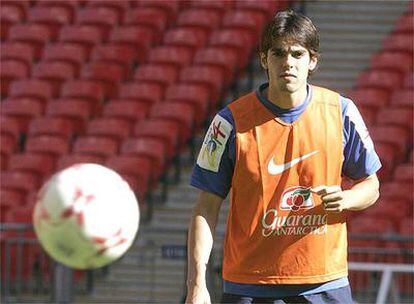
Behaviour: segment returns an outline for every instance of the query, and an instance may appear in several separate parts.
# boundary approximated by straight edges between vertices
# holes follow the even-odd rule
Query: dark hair
[[[302,14],[290,10],[286,10],[277,13],[265,27],[263,31],[259,51],[267,55],[268,50],[275,46],[278,40],[282,39],[286,39],[293,43],[297,43],[306,48],[309,52],[311,57],[319,57],[319,33],[310,19]]]

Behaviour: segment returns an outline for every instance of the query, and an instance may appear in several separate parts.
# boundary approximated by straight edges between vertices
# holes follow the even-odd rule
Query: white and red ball
[[[35,232],[41,244],[47,253],[58,261],[70,267],[80,269],[88,269],[101,267],[116,260],[126,252],[133,242],[139,226],[139,209],[137,199],[127,183],[115,172],[103,166],[95,164],[77,164],[61,171],[52,176],[45,184],[39,192],[38,199],[34,209],[33,218]]]

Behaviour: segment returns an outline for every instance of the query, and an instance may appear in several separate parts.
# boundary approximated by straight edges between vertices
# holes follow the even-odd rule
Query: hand
[[[209,293],[206,286],[193,286],[195,287],[188,288],[188,291],[185,303],[188,304],[211,304]]]
[[[342,191],[341,186],[330,186],[322,185],[312,188],[311,187],[311,192],[321,196],[322,201],[322,205],[327,212],[341,212],[347,209],[349,201],[347,195],[347,191]]]

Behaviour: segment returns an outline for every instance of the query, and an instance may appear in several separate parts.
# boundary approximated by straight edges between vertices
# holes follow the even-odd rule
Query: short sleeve
[[[377,172],[381,167],[381,162],[375,150],[374,145],[367,128],[360,113],[352,100],[342,97],[341,98],[343,123],[344,155],[342,174],[354,180],[364,178]]]
[[[226,107],[215,116],[207,131],[200,149],[196,164],[194,166],[190,182],[191,185],[202,190],[216,194],[224,199],[230,190],[234,170],[235,152],[235,141],[234,120],[230,110]]]

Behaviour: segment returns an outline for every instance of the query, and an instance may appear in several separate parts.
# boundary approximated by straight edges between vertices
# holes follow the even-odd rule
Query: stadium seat
[[[259,1],[251,0],[245,0],[243,1],[236,1],[236,8],[238,11],[243,10],[241,11],[255,12],[259,12],[264,15],[268,19],[272,17],[279,8],[283,8],[283,3],[280,3],[283,1],[278,1],[266,0],[258,2]]]
[[[347,97],[354,101],[357,106],[363,106],[373,108],[377,110],[384,107],[389,103],[389,99],[390,95],[388,90],[383,89],[379,88],[357,88],[347,93]]]
[[[29,79],[25,80],[14,81],[10,86],[9,93],[9,97],[32,97],[42,101],[45,103],[51,98],[53,97],[53,86],[48,81],[36,79]]]
[[[393,223],[394,231],[398,231],[399,222],[407,215],[410,214],[410,210],[412,209],[412,204],[410,201],[402,199],[390,199],[390,197],[384,198],[380,197],[376,203],[372,206],[366,209],[363,216],[366,216],[381,219],[390,219]]]
[[[145,102],[149,107],[156,103],[160,102],[164,95],[164,88],[159,84],[154,83],[136,82],[129,82],[121,85],[120,87],[119,94],[120,100],[124,99],[133,100],[140,102]]]
[[[378,177],[382,182],[387,181],[389,181],[392,177],[392,172],[395,165],[395,164],[398,160],[397,154],[398,154],[397,150],[392,144],[378,141],[379,142],[375,142],[375,149],[380,159],[382,164],[382,168],[377,172]]]
[[[1,189],[13,189],[17,191],[24,197],[28,192],[37,190],[40,185],[40,180],[34,175],[30,173],[26,172],[8,170],[1,172]]]
[[[220,13],[221,17],[227,10],[233,9],[235,1],[222,1],[208,0],[204,0],[202,1],[192,1],[191,3],[191,7],[196,8],[200,8],[207,9]]]
[[[63,98],[61,99],[52,101],[47,105],[46,110],[46,116],[64,118],[70,120],[75,132],[81,134],[85,131],[86,124],[89,118],[92,117],[92,110],[90,105],[87,101],[83,101],[78,99]]]
[[[383,143],[387,143],[393,146],[393,148],[396,152],[396,159],[401,160],[403,159],[406,152],[408,144],[410,140],[410,135],[408,131],[404,128],[396,126],[376,126],[370,128],[370,133],[373,140],[376,144],[380,142]]]
[[[190,65],[193,59],[193,53],[190,49],[186,47],[174,46],[160,46],[151,49],[151,51],[148,56],[148,62],[153,63],[170,64],[180,68]]]
[[[407,13],[403,15],[397,20],[397,21],[395,25],[394,32],[399,34],[402,33],[406,34],[410,34],[412,35],[414,31],[414,17],[413,13]]]
[[[92,163],[103,164],[103,160],[102,157],[96,155],[86,154],[64,154],[66,155],[61,155],[57,162],[57,170],[61,170],[76,164],[83,163]]]
[[[401,87],[403,83],[403,77],[400,72],[381,70],[370,70],[360,74],[358,78],[357,83],[358,88],[372,87],[377,88],[383,88],[392,91]]]
[[[10,84],[15,80],[23,79],[28,77],[29,73],[29,67],[25,63],[18,60],[9,59],[7,60],[1,60],[0,64],[1,64],[0,76],[1,82],[1,94],[7,97],[8,93]]]
[[[25,204],[25,196],[19,191],[13,189],[1,188],[0,189],[0,200],[1,204],[0,205],[6,204],[11,207],[16,207],[21,206]],[[1,222],[4,222],[4,214],[1,214],[2,218],[1,217]]]
[[[380,183],[380,196],[384,198],[397,199],[407,200],[412,202],[413,200],[413,184],[409,182],[399,181],[398,181],[392,180],[394,181]]]
[[[388,107],[384,108],[377,113],[377,118],[376,120],[379,125],[386,125],[390,126],[393,125],[400,126],[406,129],[412,135],[413,127],[413,110],[405,107],[395,108]],[[412,136],[411,136],[411,143],[412,141]]]
[[[168,17],[169,23],[173,23],[175,20],[178,12],[180,8],[180,1],[174,0],[142,0],[140,1],[135,1],[137,2],[139,7],[145,7],[158,8],[164,10],[168,15]],[[132,2],[133,6],[136,2]]]
[[[34,7],[29,10],[27,20],[30,23],[34,23],[41,24],[47,26],[53,37],[56,38],[60,29],[63,25],[72,23],[73,17],[73,12],[71,9],[63,7],[56,7],[51,6],[47,7]]]
[[[165,169],[166,159],[166,153],[162,141],[158,139],[151,138],[128,138],[122,143],[121,148],[121,155],[130,156],[139,156],[147,158],[151,161],[151,166],[153,169],[153,174],[151,175],[152,181],[152,190],[156,187],[158,181],[161,177]]]
[[[83,136],[85,137],[80,137],[75,140],[73,147],[73,152],[79,154],[95,155],[101,157],[102,161],[108,157],[116,154],[118,150],[118,143],[113,139],[109,137],[97,136]]]
[[[186,143],[193,136],[194,128],[194,111],[191,105],[185,103],[173,102],[169,102],[167,103],[161,103],[153,105],[150,111],[150,118],[154,118],[161,119],[174,122],[178,125],[179,129],[180,137],[180,143]],[[182,145],[180,150],[184,150],[186,145]]]
[[[136,50],[137,59],[139,63],[145,62],[149,51],[151,47],[155,42],[158,37],[155,36],[153,30],[145,26],[137,25],[133,25],[129,26],[120,26],[113,29],[110,34],[109,39],[110,43],[123,44],[132,47]]]
[[[10,59],[19,60],[29,66],[31,65],[33,60],[35,59],[35,56],[34,49],[30,44],[22,42],[2,42],[0,46],[0,57],[2,60],[6,59]]]
[[[131,132],[131,124],[127,121],[122,119],[116,118],[98,118],[89,121],[87,127],[86,134],[93,136],[100,136],[109,137],[115,140],[119,143],[127,137],[128,137]]]
[[[168,86],[176,82],[178,78],[178,68],[171,65],[165,64],[143,64],[138,67],[135,72],[134,76],[134,80],[141,81],[148,83],[153,83],[160,84],[164,89]]]
[[[159,8],[149,7],[139,7],[129,11],[127,16],[126,23],[128,25],[139,25],[149,27],[154,32],[155,37],[159,37],[156,41],[160,40],[163,33],[166,29],[168,25],[168,13],[163,10]]]
[[[15,24],[22,22],[25,20],[25,9],[18,6],[16,1],[15,3],[2,3],[2,5],[0,8],[1,31],[1,39],[3,40],[7,39],[10,27]]]
[[[350,233],[357,233],[359,234],[364,233],[368,234],[368,233],[380,235],[392,234],[394,231],[394,226],[392,221],[388,219],[374,217],[362,216],[352,219],[348,225]],[[363,240],[353,239],[351,236],[350,241],[350,247],[381,247],[381,241],[371,240]]]
[[[412,70],[404,75],[404,88],[413,90],[414,88],[414,73]]]
[[[411,236],[414,234],[414,224],[412,220],[412,218],[407,217],[403,219],[402,219],[400,223],[399,231],[402,235]]]
[[[401,164],[396,167],[394,171],[393,178],[394,181],[399,183],[404,182],[413,183],[414,179],[413,175],[414,171],[413,165],[411,163],[407,163],[405,164]]]
[[[250,31],[253,40],[253,44],[257,42],[260,34],[265,23],[265,16],[261,12],[253,11],[235,10],[233,11],[229,11],[223,16],[223,20],[222,24],[223,28],[240,29],[245,29]]]
[[[66,81],[62,86],[60,96],[64,98],[72,98],[76,99],[78,98],[87,101],[94,113],[100,113],[101,109],[104,99],[104,88],[102,84],[98,81],[92,80],[74,80],[70,81]]]
[[[72,122],[68,119],[57,117],[40,117],[31,120],[28,127],[28,136],[32,137],[36,136],[45,135],[50,135],[62,137],[63,139],[70,140],[73,135],[74,135],[75,131]]]
[[[108,1],[106,0],[93,0],[91,1],[87,1],[86,6],[92,8],[109,8],[117,12],[118,15],[120,19],[118,20],[125,20],[125,16],[130,9],[130,5],[129,1],[117,0]]]
[[[128,100],[118,100],[116,101],[112,101],[108,103],[104,106],[103,112],[103,116],[107,118],[117,118],[123,120],[128,123],[130,129],[134,123],[143,119],[147,116],[148,112],[148,104],[141,102],[134,101]]]
[[[42,59],[44,61],[61,61],[71,63],[75,68],[75,75],[79,75],[80,71],[81,65],[84,64],[87,59],[87,53],[85,49],[81,46],[77,44],[71,43],[58,43],[56,44],[50,44],[45,46]]]
[[[24,153],[10,155],[8,166],[8,170],[17,171],[21,171],[31,173],[38,177],[40,181],[44,181],[46,177],[50,176],[52,174],[55,167],[55,158],[51,157],[44,154],[40,154],[28,152]]]
[[[69,150],[69,142],[66,140],[58,136],[46,135],[42,135],[40,136],[30,137],[27,139],[25,148],[27,152],[32,152],[41,153],[52,156],[56,160],[59,156],[68,152]]]
[[[76,24],[90,25],[97,26],[101,31],[104,36],[107,36],[112,28],[119,24],[120,18],[119,12],[115,9],[107,7],[87,7],[77,11],[76,18]]]
[[[401,106],[410,107],[410,109],[413,105],[414,95],[414,89],[404,89],[400,90],[397,90],[392,93],[390,100],[390,104],[393,106]]]
[[[117,96],[118,92],[118,86],[119,82],[123,81],[126,77],[124,69],[119,65],[115,63],[101,62],[93,62],[83,68],[82,73],[82,78],[90,80],[97,80],[101,82],[104,86],[105,90],[105,95],[110,98]]]
[[[207,41],[208,35],[204,30],[195,28],[186,28],[180,27],[182,28],[173,28],[165,32],[163,41],[165,45],[186,47],[192,51],[193,53],[197,50],[205,45]]]
[[[0,146],[1,166],[2,170],[6,169],[8,165],[8,160],[10,155],[11,155],[18,150],[18,148],[17,141],[9,134],[4,134],[2,133],[0,138],[0,142],[1,146]]]
[[[11,97],[13,98],[8,98],[1,102],[1,114],[9,116],[15,118],[19,125],[19,129],[24,133],[27,131],[29,123],[32,118],[38,117],[42,115],[44,111],[44,104],[40,101],[34,98],[26,97]]]
[[[226,86],[229,86],[234,80],[235,73],[238,67],[238,55],[237,51],[228,48],[218,47],[207,47],[201,49],[196,52],[194,59],[194,63],[198,65],[217,66],[223,69],[225,76],[224,81],[225,79]]]
[[[393,71],[403,72],[407,72],[413,70],[413,59],[410,53],[402,51],[398,51],[392,50],[394,51],[383,51],[372,56],[370,66],[373,69],[385,69]]]
[[[43,45],[48,42],[53,38],[52,34],[47,26],[39,24],[16,24],[10,28],[8,37],[9,41],[17,41],[29,43],[31,45],[32,45],[35,51],[35,56],[40,59]]]
[[[220,101],[221,96],[224,83],[224,73],[221,68],[217,67],[213,67],[200,65],[192,65],[194,66],[187,67],[181,70],[179,80],[183,83],[189,83],[202,84],[208,87],[211,93],[210,98],[215,110],[215,107]]]
[[[62,28],[59,34],[59,41],[62,42],[73,43],[81,45],[87,53],[88,57],[93,46],[102,42],[103,38],[103,34],[102,33],[97,26],[85,25],[67,25]]]
[[[107,45],[99,45],[94,48],[91,55],[91,60],[98,62],[111,62],[116,63],[120,65],[124,68],[124,74],[129,75],[132,68],[134,64],[137,59],[136,56],[136,52],[134,48],[130,46],[121,45],[113,44]]]
[[[410,34],[400,33],[402,34],[392,34],[387,36],[384,40],[382,45],[384,50],[387,51],[402,51],[412,53],[414,50],[414,45],[413,36],[414,35]]]
[[[32,72],[32,76],[35,78],[50,81],[48,82],[52,84],[55,97],[59,94],[61,85],[64,81],[74,79],[76,76],[76,71],[74,67],[70,63],[64,62],[52,61],[54,62],[41,62],[34,66]]]
[[[218,28],[221,22],[221,15],[215,11],[207,9],[197,8],[190,8],[180,12],[177,17],[176,26],[181,27],[202,29],[208,34],[213,30]]]
[[[20,134],[21,130],[19,128],[18,120],[9,116],[1,116],[0,119],[0,130],[1,136],[9,136],[14,140],[12,141],[17,142],[19,139]]]

